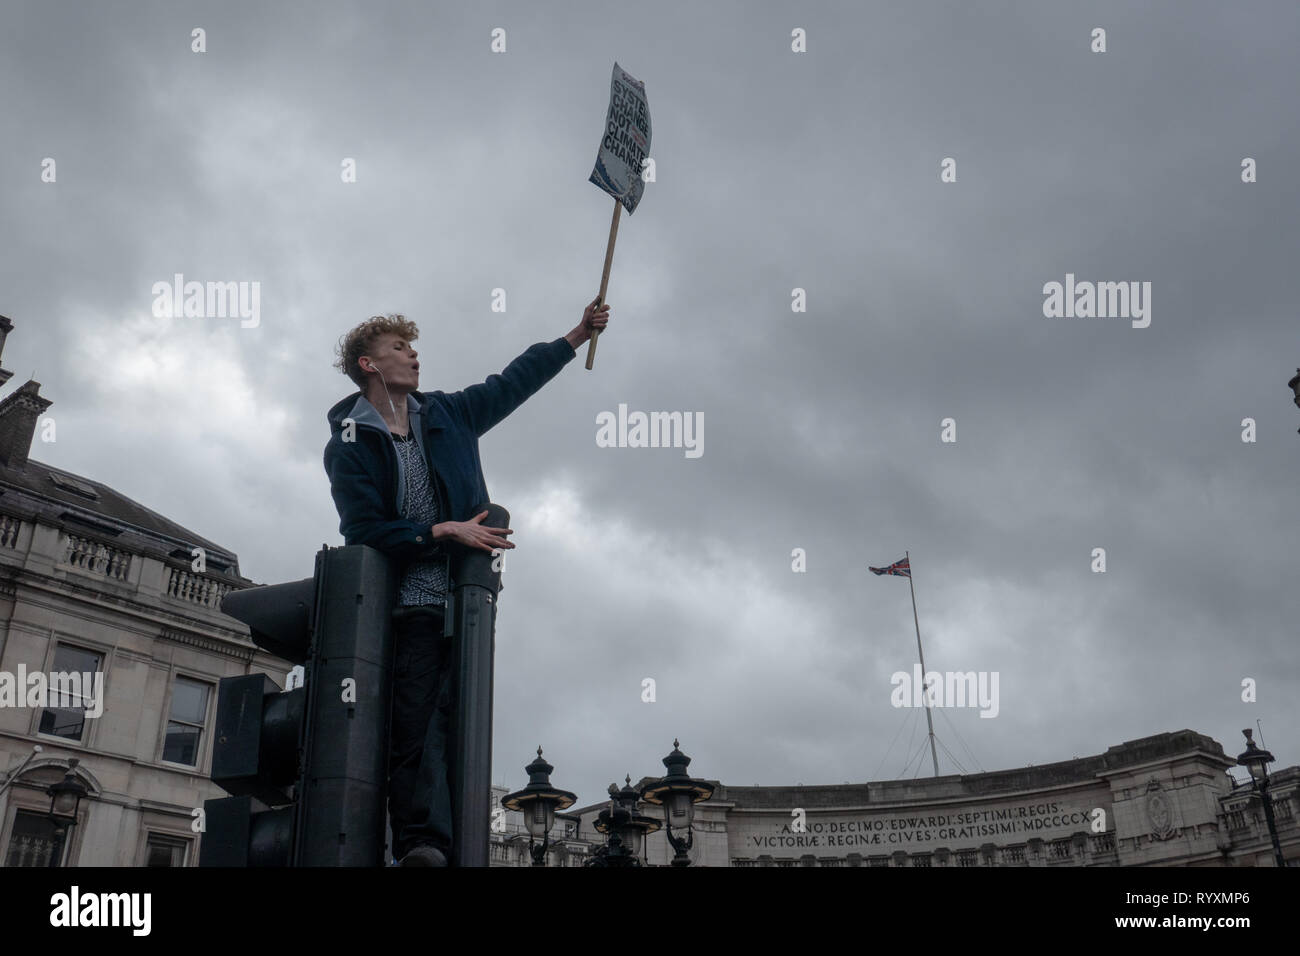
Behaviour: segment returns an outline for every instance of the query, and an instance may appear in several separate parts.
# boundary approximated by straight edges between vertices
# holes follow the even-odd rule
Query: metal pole
[[[450,865],[466,867],[489,867],[490,835],[491,760],[495,615],[501,572],[492,568],[497,558],[486,550],[461,548],[452,554],[453,603],[447,618],[454,641],[452,654],[453,706],[447,760],[452,809],[453,838]],[[476,506],[472,512],[489,511],[482,524],[488,527],[509,527],[509,513],[499,505],[489,503]]]
[[[920,660],[923,691],[923,702],[925,707],[929,732],[929,737],[935,776],[938,777],[937,756],[933,727],[932,716],[925,687],[926,671],[919,632],[919,622],[917,616],[913,579],[913,572],[910,563],[910,552],[904,551],[908,561],[908,569],[909,587],[911,591],[918,648],[918,653]]]

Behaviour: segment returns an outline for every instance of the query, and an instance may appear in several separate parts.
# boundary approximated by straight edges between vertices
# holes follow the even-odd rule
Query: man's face
[[[381,384],[386,384],[389,390],[399,387],[406,391],[418,389],[419,366],[417,353],[409,343],[395,334],[387,333],[377,339],[369,354],[362,356],[360,363],[363,371]],[[369,372],[372,365],[380,372]]]

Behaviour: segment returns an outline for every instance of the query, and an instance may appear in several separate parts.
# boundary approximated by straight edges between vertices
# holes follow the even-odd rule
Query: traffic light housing
[[[312,579],[229,593],[222,603],[222,611],[248,625],[254,644],[307,670],[304,686],[284,692],[264,673],[222,679],[220,683],[211,779],[233,796],[205,801],[200,866],[381,865],[384,845],[385,797],[393,651],[391,613],[396,598],[397,574],[385,554],[361,545],[320,550]]]
[[[317,555],[317,573],[313,577],[294,582],[229,592],[221,601],[222,612],[246,624],[255,644],[272,654],[296,664],[305,664],[309,656],[313,613],[317,598],[317,587],[321,558],[328,548]]]
[[[300,741],[306,701],[305,688],[284,692],[266,674],[250,674],[220,680],[211,779],[233,796],[204,801],[204,834],[200,848],[200,866],[288,866],[291,862],[294,811],[292,792],[300,774]],[[222,611],[248,625],[254,644],[295,664],[305,663],[309,656],[317,582],[315,577],[296,582],[232,592],[222,601]]]
[[[364,545],[323,551],[317,566],[318,583],[313,651],[307,674],[307,714],[303,751],[305,758],[296,819],[295,866],[377,866],[383,864],[393,659],[394,655],[391,615],[396,602],[398,579],[388,559],[380,552]]]
[[[306,692],[302,687],[284,693],[265,673],[228,678],[220,681],[211,779],[233,796],[204,802],[205,835],[200,850],[200,866],[289,866],[293,822],[292,791],[299,775],[299,737],[305,712]]]

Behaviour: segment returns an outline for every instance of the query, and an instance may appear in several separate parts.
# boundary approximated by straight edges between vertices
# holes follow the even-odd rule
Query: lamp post
[[[645,836],[660,829],[660,823],[653,818],[639,812],[640,792],[630,786],[630,774],[625,779],[625,787],[621,790],[613,783],[608,787],[612,806],[599,814],[594,824],[595,829],[607,835],[607,843],[593,854],[589,866],[641,866],[641,856]]]
[[[1252,738],[1252,731],[1246,728],[1243,732],[1247,742],[1247,750],[1237,757],[1237,762],[1247,767],[1251,777],[1253,786],[1260,796],[1278,867],[1285,867],[1286,865],[1276,828],[1271,797],[1268,792],[1269,781],[1266,766],[1275,759],[1271,753],[1256,746]]]
[[[89,792],[88,788],[76,777],[75,769],[79,762],[79,758],[70,758],[67,772],[62,780],[46,788],[51,798],[51,805],[47,818],[53,823],[60,850],[52,856],[50,866],[54,867],[58,865],[67,830],[76,825],[76,817],[81,799]]]
[[[662,760],[668,772],[666,776],[645,786],[642,790],[642,797],[646,802],[663,805],[667,839],[675,852],[671,866],[690,866],[691,862],[687,853],[693,844],[693,831],[691,827],[694,814],[694,804],[709,799],[713,794],[713,784],[688,776],[687,769],[692,759],[679,750],[679,743],[675,738],[673,751]],[[685,837],[674,837],[673,825],[686,830]]]
[[[1300,368],[1298,368],[1297,373],[1288,383],[1288,387],[1292,389],[1295,394],[1294,400],[1296,405],[1300,408]]]
[[[577,801],[576,795],[552,786],[548,777],[555,768],[542,758],[542,749],[539,745],[536,759],[525,768],[530,777],[528,785],[522,790],[507,794],[501,801],[502,807],[523,812],[530,837],[529,845],[533,866],[546,866],[546,857],[549,846],[549,833],[553,825],[556,812],[567,808]]]
[[[629,813],[630,818],[620,835],[632,854],[637,857],[641,857],[646,836],[661,829],[661,824],[652,817],[640,812],[641,795],[639,790],[631,786],[630,775],[626,775],[623,789],[617,791],[612,783],[610,789],[611,796]]]
[[[594,850],[584,865],[591,867],[638,867],[642,864],[624,843],[621,834],[627,831],[631,820],[631,814],[612,799],[609,807],[598,815],[594,825],[595,829],[607,835],[606,843]],[[611,784],[612,791],[618,789]]]

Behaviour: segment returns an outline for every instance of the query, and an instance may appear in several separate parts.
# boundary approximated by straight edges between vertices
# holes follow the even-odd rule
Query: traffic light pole
[[[453,583],[452,606],[446,622],[454,638],[452,661],[455,706],[451,722],[449,768],[453,830],[451,866],[485,867],[489,866],[489,833],[491,809],[491,762],[495,615],[500,585],[500,566],[494,554],[478,549],[460,549],[453,555],[452,578]],[[488,510],[483,526],[508,528],[509,513],[499,505],[489,503],[473,509],[475,513]]]

